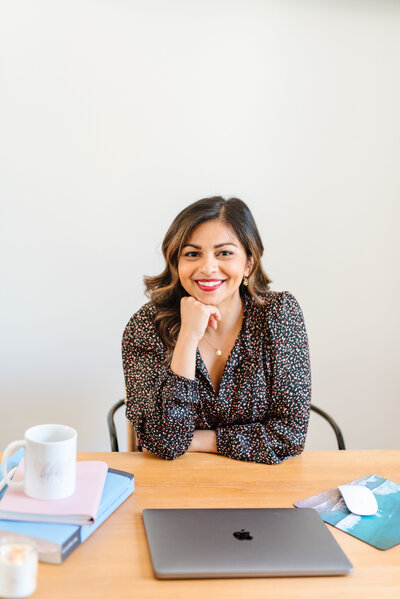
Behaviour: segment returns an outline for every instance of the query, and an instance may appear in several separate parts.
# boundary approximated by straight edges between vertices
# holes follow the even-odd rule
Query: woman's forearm
[[[171,370],[180,376],[193,380],[195,379],[196,356],[197,344],[196,340],[189,336],[189,337],[179,334],[171,362]]]

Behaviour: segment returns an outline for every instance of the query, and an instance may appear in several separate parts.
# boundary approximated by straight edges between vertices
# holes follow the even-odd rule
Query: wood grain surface
[[[350,576],[332,577],[315,577],[161,581],[154,579],[141,513],[144,508],[255,507],[293,507],[293,502],[310,496],[365,475],[374,473],[400,483],[400,450],[364,450],[360,451],[308,451],[281,464],[272,466],[240,462],[216,455],[189,453],[174,461],[164,461],[155,457],[138,453],[80,453],[79,459],[97,459],[106,461],[110,467],[126,470],[135,474],[135,492],[95,533],[60,565],[40,564],[38,586],[34,599],[106,598],[171,599],[277,598],[366,599],[372,597],[400,599],[400,545],[387,551],[380,551],[330,526],[330,530],[354,566],[354,571]]]

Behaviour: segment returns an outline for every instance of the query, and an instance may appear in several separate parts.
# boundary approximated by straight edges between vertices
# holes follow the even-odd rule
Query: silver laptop
[[[247,509],[143,509],[143,518],[151,555],[155,576],[162,579],[177,578],[209,578],[343,575],[352,572],[352,565],[316,511],[310,508],[299,509],[292,508]]]

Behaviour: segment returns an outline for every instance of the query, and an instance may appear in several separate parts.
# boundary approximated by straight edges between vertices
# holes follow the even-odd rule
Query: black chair
[[[112,406],[107,415],[107,421],[109,433],[111,448],[111,452],[119,452],[119,448],[116,428],[114,418],[115,414],[119,409],[125,405],[125,400],[121,399],[116,403]]]
[[[118,452],[119,448],[115,423],[114,418],[115,413],[125,404],[125,400],[121,399],[111,407],[108,413],[107,418],[110,439],[111,449],[112,452]],[[323,417],[331,426],[335,434],[339,450],[345,450],[345,442],[341,430],[335,421],[328,413],[314,405],[311,405],[311,410]],[[127,430],[131,429],[128,439],[128,451],[137,451],[137,445],[136,434],[132,425],[131,424]]]
[[[331,426],[335,434],[339,450],[346,450],[344,439],[341,430],[335,420],[326,412],[320,408],[312,404],[311,405],[311,411],[315,412],[325,419]]]

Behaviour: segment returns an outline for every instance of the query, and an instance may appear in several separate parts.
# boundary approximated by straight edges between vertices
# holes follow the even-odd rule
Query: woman
[[[127,395],[127,416],[136,429],[139,446],[165,459],[173,459],[188,451],[214,452],[236,459],[273,464],[296,455],[303,451],[308,424],[311,392],[308,342],[301,310],[293,295],[268,291],[269,280],[261,264],[263,246],[251,212],[241,199],[214,197],[195,202],[178,214],[167,233],[162,246],[166,265],[161,275],[144,278],[150,300],[129,321],[123,336],[123,362]]]

